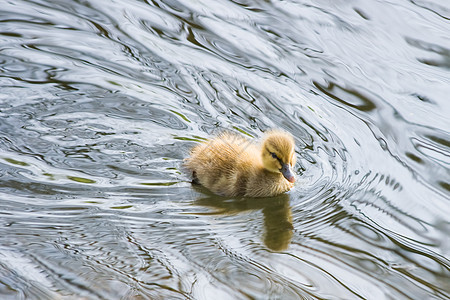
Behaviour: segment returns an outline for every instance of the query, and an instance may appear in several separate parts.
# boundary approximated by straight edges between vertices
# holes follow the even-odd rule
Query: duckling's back
[[[191,152],[191,156],[186,160],[185,166],[192,171],[194,176],[200,184],[217,194],[227,196],[242,196],[246,194],[247,180],[256,169],[262,169],[262,164],[260,156],[260,151],[250,140],[240,136],[224,133],[193,148]]]

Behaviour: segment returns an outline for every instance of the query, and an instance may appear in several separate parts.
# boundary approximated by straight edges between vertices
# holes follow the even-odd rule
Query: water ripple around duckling
[[[213,298],[300,299],[446,299],[450,297],[449,224],[449,103],[449,7],[429,1],[405,3],[370,2],[326,3],[240,1],[143,1],[18,1],[1,3],[0,16],[0,216],[0,294],[2,299],[46,299],[79,297],[93,299],[143,298],[154,299],[208,299]],[[271,127],[281,127],[293,133],[296,144],[298,182],[288,194],[266,199],[224,199],[190,184],[190,178],[181,164],[192,146],[221,131],[230,130],[256,139]]]

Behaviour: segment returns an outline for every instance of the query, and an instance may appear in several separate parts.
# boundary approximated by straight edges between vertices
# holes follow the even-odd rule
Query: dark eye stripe
[[[278,160],[278,161],[282,166],[283,164],[283,163],[281,159],[274,153],[271,152],[272,157]]]
[[[283,165],[283,163],[281,159],[274,153],[269,151],[267,147],[266,150],[267,151],[268,151],[271,156],[279,161],[280,164]]]

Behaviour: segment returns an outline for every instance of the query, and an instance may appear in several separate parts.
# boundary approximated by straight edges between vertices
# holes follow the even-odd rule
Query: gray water
[[[450,134],[450,2],[433,0],[397,1],[256,1],[246,0],[223,1],[44,0],[40,1],[0,0],[0,299],[449,299],[450,295]],[[291,131],[296,142],[298,180],[294,189],[279,197],[264,199],[224,199],[192,186],[182,163],[193,145],[225,129],[258,139],[267,129],[276,127]]]

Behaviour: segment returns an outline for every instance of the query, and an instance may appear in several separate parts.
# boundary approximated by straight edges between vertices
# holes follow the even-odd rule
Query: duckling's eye
[[[273,158],[278,159],[277,155],[274,153],[272,152],[270,153]]]

